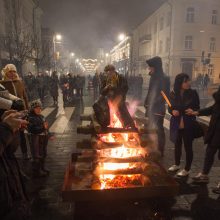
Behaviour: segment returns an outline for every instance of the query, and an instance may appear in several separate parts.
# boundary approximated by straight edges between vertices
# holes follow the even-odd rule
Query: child
[[[29,137],[30,141],[30,145],[32,157],[32,164],[33,176],[38,177],[43,177],[48,175],[50,171],[45,168],[45,159],[47,155],[48,134],[48,124],[45,119],[45,118],[42,114],[41,116],[42,109],[42,105],[40,101],[35,101],[31,103],[30,111],[28,117],[28,123],[29,121],[28,127],[28,131],[30,135]]]

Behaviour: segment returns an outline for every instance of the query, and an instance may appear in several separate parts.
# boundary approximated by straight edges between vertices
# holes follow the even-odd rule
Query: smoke
[[[47,26],[51,28],[56,32],[62,33],[69,42],[68,48],[72,49],[85,57],[96,57],[98,48],[103,48],[106,50],[110,50],[117,41],[117,37],[120,32],[130,33],[133,28],[141,22],[154,10],[159,7],[163,0],[140,0],[136,1],[118,0],[62,0],[62,4],[59,0],[40,0],[40,4],[44,12],[43,21],[43,26]]]

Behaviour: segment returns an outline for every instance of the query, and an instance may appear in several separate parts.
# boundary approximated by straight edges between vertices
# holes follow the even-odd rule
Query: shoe
[[[175,172],[179,170],[180,168],[180,166],[178,165],[174,165],[172,166],[167,170],[170,172]]]
[[[28,155],[27,153],[23,153],[22,158],[24,160],[30,160],[31,159]]]
[[[177,174],[178,177],[187,177],[189,175],[190,171],[187,171],[184,169],[179,172]]]
[[[204,173],[199,173],[198,175],[192,178],[195,183],[209,183],[209,179],[208,175],[202,174]]]
[[[212,191],[213,193],[220,194],[220,183],[218,183],[217,187],[213,188]]]

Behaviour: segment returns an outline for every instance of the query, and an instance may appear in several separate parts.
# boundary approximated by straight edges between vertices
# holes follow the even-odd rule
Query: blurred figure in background
[[[42,73],[40,73],[42,72],[38,73],[38,76],[37,74],[36,80],[38,92],[39,97],[42,103],[43,103],[44,99],[44,94],[45,96],[44,91],[44,85],[45,87],[44,77]]]
[[[52,74],[52,76],[50,78],[50,83],[47,85],[49,85],[50,93],[53,99],[54,105],[58,105],[58,96],[59,82],[58,78],[57,73],[55,70]]]

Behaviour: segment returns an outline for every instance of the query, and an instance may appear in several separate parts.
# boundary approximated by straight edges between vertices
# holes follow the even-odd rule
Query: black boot
[[[42,171],[41,167],[41,163],[40,160],[34,160],[32,163],[32,176],[35,178],[46,177],[47,175],[47,173],[43,171]]]
[[[49,169],[48,170],[45,166],[45,159],[41,159],[41,169],[44,173],[45,172],[48,176],[50,172]]]

